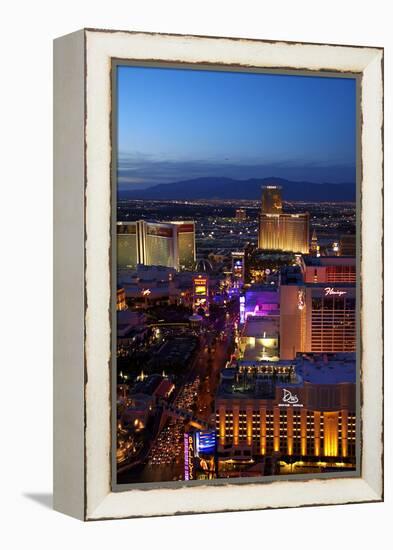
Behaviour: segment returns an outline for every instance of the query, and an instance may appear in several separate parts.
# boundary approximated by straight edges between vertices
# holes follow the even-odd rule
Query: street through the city
[[[206,322],[205,329],[200,338],[200,347],[184,379],[182,386],[177,389],[173,403],[179,408],[189,410],[198,419],[209,423],[214,429],[214,398],[219,382],[221,369],[225,367],[233,347],[233,327],[236,317],[229,314],[225,316],[221,315]],[[161,430],[155,432],[155,436],[134,465],[123,468],[119,473],[118,478],[119,483],[154,482],[162,480],[184,480],[184,454],[183,439],[187,424],[183,419],[170,416],[167,411],[161,411],[155,422],[161,425]]]

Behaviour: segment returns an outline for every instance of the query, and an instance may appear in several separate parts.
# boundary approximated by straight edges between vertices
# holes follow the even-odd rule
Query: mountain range
[[[303,181],[292,181],[274,177],[259,179],[238,180],[221,177],[205,177],[171,183],[155,185],[145,189],[133,190],[119,190],[119,199],[181,200],[216,199],[237,199],[252,200],[261,198],[261,185],[282,185],[282,199],[289,201],[324,202],[348,202],[356,200],[356,187],[354,183],[315,183]]]

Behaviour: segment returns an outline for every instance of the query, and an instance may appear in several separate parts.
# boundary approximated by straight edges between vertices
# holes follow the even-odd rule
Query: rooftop
[[[289,388],[293,387],[300,388],[306,384],[321,385],[356,384],[356,353],[326,353],[324,354],[299,354],[295,360],[281,360],[276,362],[260,361],[241,361],[222,371],[220,384],[217,396],[222,397],[255,398],[269,399],[274,397],[276,387],[282,387]]]
[[[356,382],[356,353],[342,353],[330,354],[326,353],[324,354],[316,354],[302,355],[296,359],[296,372],[302,379],[304,383],[317,384],[324,384],[328,385],[333,384],[352,383]]]
[[[281,285],[287,285],[292,284],[299,285],[303,284],[303,276],[298,266],[291,266],[289,267],[282,268],[280,273],[281,277]]]
[[[252,284],[252,286],[245,291],[247,292],[245,292],[247,296],[251,296],[253,294],[268,292],[269,293],[274,293],[278,296],[278,291],[277,287],[270,284]]]
[[[244,337],[267,338],[278,338],[279,324],[279,317],[259,316],[247,316],[246,322],[243,330],[241,336]]]
[[[303,258],[304,263],[306,266],[319,267],[331,266],[342,265],[356,265],[356,258],[353,256],[323,256],[317,257],[308,255],[304,255]]]
[[[161,383],[162,379],[161,375],[154,374],[149,376],[135,385],[132,392],[132,397],[147,395],[152,395]]]

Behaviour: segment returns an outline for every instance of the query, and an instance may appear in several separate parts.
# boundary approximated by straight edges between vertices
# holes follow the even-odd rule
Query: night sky
[[[223,176],[238,179],[277,177],[321,183],[355,182],[356,148],[356,79],[190,70],[134,67],[124,66],[118,68],[118,98],[119,188],[129,190],[199,177]]]

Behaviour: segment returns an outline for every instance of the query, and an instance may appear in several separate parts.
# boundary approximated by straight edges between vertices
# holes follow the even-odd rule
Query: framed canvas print
[[[57,510],[85,520],[381,501],[383,497],[383,255],[383,49],[378,48],[84,29],[54,41],[54,256],[55,260],[54,367],[54,505]]]

